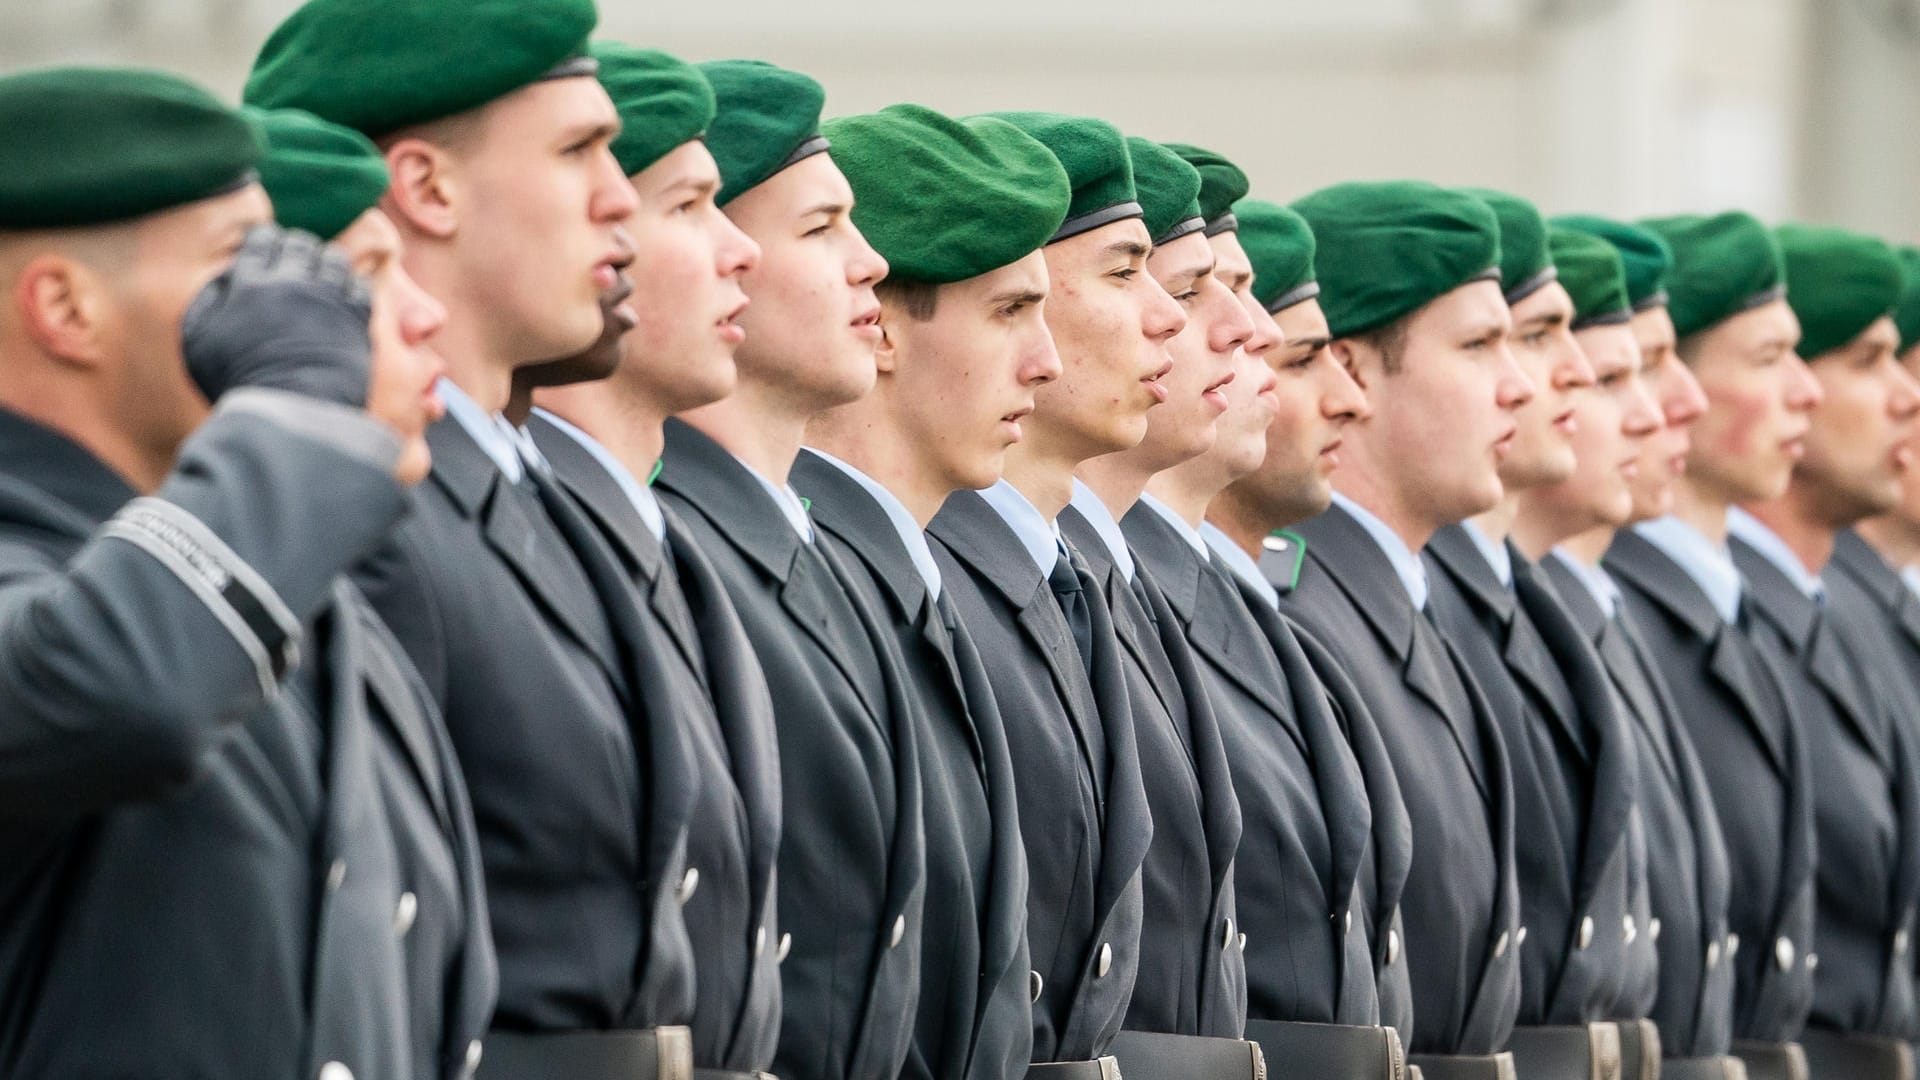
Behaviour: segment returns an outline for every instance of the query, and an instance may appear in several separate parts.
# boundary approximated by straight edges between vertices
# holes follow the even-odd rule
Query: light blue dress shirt
[[[1162,517],[1203,559],[1207,558],[1209,549],[1201,533],[1162,501],[1149,494],[1142,493],[1140,503]]]
[[[809,448],[809,452],[839,469],[863,488],[882,508],[906,549],[913,564],[933,599],[937,601],[940,595],[942,579],[925,534],[911,513],[893,493],[859,469],[823,451]]]
[[[445,406],[447,416],[460,425],[510,482],[518,484],[525,474],[525,466],[516,439],[508,433],[509,427],[498,414],[488,414],[468,395],[449,379],[442,377],[437,384],[437,390]]]
[[[1332,493],[1332,502],[1353,517],[1372,538],[1388,559],[1416,610],[1425,610],[1430,588],[1423,562],[1392,529],[1371,512],[1337,491]]]
[[[1115,517],[1092,489],[1076,478],[1073,482],[1073,493],[1071,504],[1092,526],[1127,582],[1133,582],[1135,571],[1133,558],[1123,533]]]
[[[1920,566],[1908,566],[1901,571],[1901,578],[1908,588],[1916,597],[1920,599]]]
[[[1634,530],[1676,562],[1701,589],[1724,622],[1733,623],[1737,620],[1743,588],[1743,581],[1727,547],[1714,542],[1695,528],[1673,515],[1666,516],[1633,525]]]
[[[1621,595],[1617,585],[1603,567],[1588,564],[1561,548],[1557,547],[1550,552],[1548,557],[1556,560],[1568,570],[1588,591],[1608,619],[1612,619],[1617,613]]]
[[[1260,570],[1256,561],[1250,557],[1221,530],[1209,522],[1202,522],[1199,532],[1208,547],[1236,577],[1249,585],[1274,609],[1279,609],[1279,592]]]
[[[638,481],[626,467],[609,451],[589,434],[562,418],[543,409],[535,409],[537,414],[575,441],[593,457],[614,480],[655,539],[664,543],[666,534],[664,516],[657,498],[650,488]]]
[[[1729,510],[1728,525],[1730,535],[1737,537],[1753,548],[1770,563],[1777,567],[1803,594],[1817,602],[1824,602],[1825,586],[1817,575],[1809,573],[1793,550],[1770,528],[1746,511],[1737,507]]]
[[[1497,543],[1490,537],[1473,521],[1468,520],[1461,523],[1463,529],[1492,569],[1500,583],[1511,592],[1513,586],[1513,570],[1510,553],[1504,543]]]
[[[813,527],[807,513],[806,503],[790,485],[776,485],[745,462],[739,461],[742,466],[763,488],[779,509],[789,524],[803,541],[810,544],[814,538]]]
[[[1000,516],[1020,541],[1038,567],[1043,578],[1049,576],[1065,547],[1056,524],[1046,519],[1030,501],[1007,481],[1002,480],[978,493]]]

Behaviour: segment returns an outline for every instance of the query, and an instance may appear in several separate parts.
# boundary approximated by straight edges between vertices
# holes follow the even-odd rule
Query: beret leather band
[[[1514,288],[1506,292],[1505,299],[1509,306],[1520,303],[1558,278],[1557,268],[1550,265],[1528,278],[1516,284]]]
[[[830,141],[822,135],[815,135],[804,141],[779,163],[775,171],[780,171],[810,157],[830,150]]]
[[[1097,210],[1066,220],[1047,242],[1051,244],[1101,227],[1119,221],[1143,216],[1143,210],[1139,202],[1125,202]]]
[[[1752,294],[1746,297],[1734,306],[1734,313],[1745,312],[1785,298],[1788,294],[1788,287],[1784,285],[1777,285]]]
[[[1574,319],[1569,325],[1570,330],[1575,332],[1594,327],[1602,326],[1625,325],[1631,322],[1634,312],[1630,309],[1624,308],[1618,310],[1598,313],[1585,317]]]
[[[1265,306],[1268,314],[1277,314],[1283,310],[1319,296],[1321,291],[1319,283],[1315,281],[1308,281],[1276,297]]]
[[[1653,309],[1667,306],[1669,302],[1669,293],[1663,289],[1642,298],[1631,306],[1632,314],[1639,314]]]
[[[1237,231],[1239,227],[1238,218],[1231,212],[1227,212],[1206,223],[1205,233],[1209,238],[1228,232]]]
[[[1197,232],[1204,232],[1206,225],[1205,219],[1196,216],[1183,219],[1176,223],[1153,241],[1156,246],[1163,245]]]
[[[599,65],[597,60],[589,55],[582,54],[562,61],[535,81],[542,82],[577,77],[592,77],[598,75]]]

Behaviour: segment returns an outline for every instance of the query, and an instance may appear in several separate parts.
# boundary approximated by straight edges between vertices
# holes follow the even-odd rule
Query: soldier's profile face
[[[1909,466],[1901,471],[1901,495],[1899,503],[1892,513],[1909,528],[1920,527],[1920,470]],[[1901,354],[1900,363],[1911,377],[1920,382],[1920,347],[1909,348]],[[1916,431],[1910,441],[1913,452],[1920,455],[1920,431]]]
[[[390,424],[403,440],[402,464],[396,471],[409,481],[424,477],[432,460],[424,436],[427,428],[445,413],[434,387],[445,370],[445,360],[433,349],[432,340],[446,322],[446,308],[415,283],[403,267],[401,236],[386,215],[377,208],[367,211],[332,242],[349,260],[355,273],[367,280],[373,297],[369,331],[372,350],[367,410]]]
[[[1822,390],[1822,403],[1812,414],[1804,457],[1794,469],[1793,485],[1800,490],[1800,502],[1822,518],[1821,524],[1838,530],[1862,518],[1890,511],[1900,504],[1904,475],[1909,469],[1920,402],[1920,386],[1896,358],[1898,331],[1891,318],[1883,316],[1849,342],[1814,359],[1808,366]]]
[[[1237,348],[1234,352],[1233,380],[1220,389],[1227,401],[1226,409],[1217,422],[1217,434],[1212,447],[1204,455],[1214,472],[1224,480],[1236,480],[1256,470],[1266,458],[1269,429],[1277,415],[1278,401],[1276,394],[1277,374],[1262,357]]]
[[[1700,333],[1690,347],[1692,368],[1708,406],[1693,428],[1684,482],[1714,499],[1731,504],[1771,500],[1784,492],[1794,466],[1804,454],[1810,412],[1820,403],[1820,387],[1794,350],[1800,335],[1799,323],[1783,299],[1740,313]]]
[[[1690,430],[1706,408],[1706,399],[1690,368],[1678,356],[1673,324],[1665,306],[1660,306],[1635,314],[1630,325],[1641,355],[1640,379],[1648,388],[1660,410],[1663,426],[1642,442],[1640,465],[1630,482],[1634,504],[1630,520],[1635,522],[1663,516],[1673,509],[1675,485],[1684,473],[1691,443]]]
[[[1255,511],[1273,528],[1294,523],[1324,511],[1332,500],[1330,479],[1338,465],[1341,446],[1348,424],[1367,414],[1367,397],[1331,351],[1328,324],[1317,300],[1309,299],[1289,306],[1273,316],[1284,341],[1267,353],[1266,362],[1275,375],[1272,419],[1266,431],[1264,455],[1257,469],[1233,484],[1233,500]]]
[[[1034,422],[1028,426],[1028,436],[1043,438],[1057,446],[1059,456],[1077,461],[1135,447],[1146,434],[1148,410],[1159,406],[1168,396],[1160,381],[1172,367],[1165,343],[1187,323],[1182,309],[1146,270],[1151,244],[1143,222],[1133,219],[1111,223],[1044,247],[1050,286],[1045,316],[1061,360],[1063,376],[1039,390]]]
[[[1631,329],[1625,324],[1592,326],[1575,335],[1594,372],[1594,385],[1572,395],[1575,425],[1569,442],[1576,461],[1574,470],[1561,483],[1539,486],[1521,495],[1528,515],[1555,522],[1562,539],[1598,527],[1618,527],[1626,523],[1634,506],[1631,484],[1641,465],[1642,446],[1647,438],[1662,427],[1658,404],[1640,377],[1641,354]]]
[[[1215,274],[1216,260],[1212,246],[1201,232],[1194,232],[1155,249],[1148,258],[1148,271],[1175,300],[1186,315],[1186,326],[1166,343],[1173,368],[1160,381],[1168,399],[1148,412],[1148,429],[1140,449],[1144,466],[1158,472],[1205,453],[1218,438],[1218,423],[1231,404],[1226,392],[1237,375],[1237,354],[1253,328],[1240,301]]]
[[[1215,276],[1225,284],[1239,300],[1251,323],[1252,331],[1242,347],[1245,352],[1257,358],[1264,357],[1284,341],[1284,336],[1274,316],[1266,310],[1254,293],[1255,275],[1251,262],[1235,231],[1227,231],[1208,238],[1216,257]]]
[[[1570,330],[1574,309],[1570,296],[1558,281],[1550,282],[1512,306],[1513,331],[1508,341],[1516,363],[1534,385],[1533,398],[1515,413],[1517,428],[1513,444],[1500,463],[1502,484],[1512,490],[1561,482],[1575,469],[1576,402],[1594,380],[1593,368]]]

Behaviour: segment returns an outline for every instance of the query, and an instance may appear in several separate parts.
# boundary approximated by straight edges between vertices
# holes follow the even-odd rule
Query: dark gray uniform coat
[[[1727,926],[1729,868],[1718,816],[1693,743],[1657,663],[1624,605],[1610,619],[1588,590],[1557,558],[1541,563],[1579,629],[1593,642],[1639,745],[1638,795],[1649,850],[1654,856],[1649,877],[1651,917],[1645,936],[1658,950],[1658,989],[1649,1014],[1659,1027],[1664,1055],[1680,1058],[1725,1055],[1732,1034],[1733,964],[1706,965],[1709,943],[1723,941]]]
[[[1831,1030],[1912,1039],[1917,1033],[1912,964],[1906,952],[1920,898],[1920,776],[1915,766],[1911,717],[1895,719],[1900,696],[1891,684],[1898,671],[1870,671],[1870,638],[1882,636],[1871,622],[1845,627],[1853,619],[1824,609],[1755,549],[1736,537],[1729,542],[1748,587],[1743,600],[1753,611],[1749,632],[1763,654],[1776,665],[1792,696],[1794,726],[1804,743],[1810,767],[1818,854],[1814,940],[1822,962],[1814,975],[1810,1025]]]
[[[848,586],[852,576],[820,540],[804,544],[775,502],[745,466],[703,433],[675,419],[668,422],[664,462],[656,487],[685,524],[694,544],[717,568],[759,658],[773,697],[781,770],[780,922],[791,936],[791,949],[781,968],[785,1012],[773,1071],[785,1077],[845,1080],[894,1080],[909,1055],[916,1009],[925,885],[921,786],[910,688],[883,621]]]
[[[989,675],[1012,753],[1017,798],[1028,865],[1028,934],[1033,976],[1033,1061],[1089,1060],[1104,1054],[1121,1026],[1140,965],[1141,867],[1153,833],[1110,616],[1091,578],[1080,567],[1093,623],[1095,669],[1089,678],[1059,603],[1018,537],[976,492],[962,491],[951,496],[928,528],[945,586],[982,657],[991,657]]]
[[[0,412],[0,822],[0,1074],[11,1076],[313,1076],[330,1061],[367,1076],[454,1078],[462,1073],[491,1008],[494,975],[470,811],[440,723],[403,657],[341,572],[381,541],[405,509],[404,492],[357,442],[371,419],[274,391],[235,391],[188,442],[160,492],[146,499],[74,442],[11,413]]]
[[[1412,1032],[1402,1029],[1410,1053],[1484,1055],[1502,1051],[1512,1030],[1520,993],[1516,938],[1521,931],[1514,859],[1514,792],[1499,727],[1465,666],[1425,616],[1414,608],[1386,556],[1357,521],[1337,506],[1294,529],[1306,549],[1295,558],[1263,559],[1263,567],[1283,594],[1283,609],[1345,665],[1394,756],[1394,769],[1412,826],[1412,861],[1400,906],[1412,989]]]
[[[1151,508],[1137,505],[1122,522],[1134,552],[1156,581],[1196,661],[1206,695],[1213,705],[1240,803],[1243,826],[1236,862],[1236,892],[1245,945],[1249,1016],[1256,1019],[1369,1026],[1380,1022],[1370,927],[1364,917],[1346,933],[1345,912],[1366,909],[1361,890],[1362,865],[1372,858],[1370,809],[1360,769],[1320,685],[1291,631],[1270,606],[1264,627],[1244,603],[1234,579]]]
[[[840,468],[804,450],[794,468],[793,485],[811,501],[810,514],[852,574],[854,589],[893,632],[918,708],[928,887],[923,919],[920,995],[913,1049],[901,1076],[929,1080],[992,1080],[1023,1075],[1031,1056],[1032,1023],[1026,911],[1027,877],[1010,752],[988,672],[947,591],[935,602],[880,503]]]
[[[1142,970],[1124,1025],[1130,1030],[1239,1039],[1244,1031],[1247,1005],[1246,971],[1238,937],[1233,866],[1243,826],[1218,723],[1192,653],[1165,599],[1137,558],[1134,580],[1129,582],[1090,523],[1071,505],[1059,515],[1059,528],[1087,563],[1113,617],[1154,831],[1143,870]]]
[[[1812,974],[1806,957],[1813,928],[1814,834],[1805,750],[1791,723],[1784,689],[1746,635],[1722,621],[1708,598],[1680,565],[1631,529],[1619,532],[1602,563],[1622,588],[1626,610],[1671,691],[1676,713],[1695,745],[1722,825],[1731,874],[1727,941],[1707,941],[1708,972],[1731,961],[1735,980],[1734,1038],[1771,1042],[1792,1041],[1803,1027],[1812,993]]]
[[[774,883],[780,816],[780,789],[771,697],[757,659],[716,571],[690,540],[674,542],[679,523],[670,519],[665,546],[653,535],[613,476],[576,440],[536,415],[527,425],[554,471],[619,558],[643,602],[635,607],[652,647],[634,652],[643,685],[657,688],[646,696],[650,723],[679,724],[691,738],[697,788],[685,861],[692,886],[682,906],[695,962],[696,1000],[691,1021],[695,1066],[749,1072],[770,1067],[780,1026],[779,936]]]
[[[1526,1025],[1572,1025],[1612,1018],[1628,976],[1630,826],[1634,810],[1635,756],[1597,658],[1530,561],[1509,544],[1514,587],[1504,586],[1462,525],[1436,531],[1425,550],[1433,591],[1430,603],[1436,622],[1471,670],[1503,730],[1515,785],[1515,848],[1523,922],[1530,933],[1521,957],[1521,1002],[1517,1022]]]

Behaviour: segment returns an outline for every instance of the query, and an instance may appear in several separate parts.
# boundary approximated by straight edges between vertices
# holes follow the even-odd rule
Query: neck
[[[1138,501],[1154,473],[1144,470],[1131,452],[1124,451],[1087,460],[1074,472],[1100,499],[1117,521],[1122,518]]]
[[[0,406],[68,439],[85,450],[143,496],[157,492],[175,465],[179,448],[178,444],[162,450],[129,435],[124,421],[107,405],[96,405],[84,397],[55,391],[34,393],[27,386],[17,386],[0,399]],[[202,423],[212,414],[210,409],[199,418]]]
[[[776,486],[785,485],[804,438],[812,412],[800,412],[785,405],[780,394],[770,392],[764,384],[743,379],[728,398],[681,414],[682,418]]]
[[[1796,556],[1808,574],[1818,575],[1831,558],[1835,533],[1833,529],[1798,511],[1790,493],[1779,498],[1743,507],[1746,511],[1776,534]]]
[[[1080,463],[1039,449],[1034,442],[1023,441],[1009,448],[1003,478],[1032,503],[1047,520],[1052,521],[1071,500],[1075,466]]]
[[[899,430],[884,406],[884,398],[878,390],[859,402],[823,412],[805,428],[805,444],[829,454],[860,470],[895,496],[924,530],[955,488],[917,452],[917,441]]]
[[[1911,565],[1920,564],[1920,524],[1904,520],[1895,514],[1861,521],[1856,527],[1858,534],[1891,566],[1897,570]]]
[[[1717,544],[1725,544],[1727,535],[1726,514],[1732,504],[1703,490],[1683,477],[1675,486],[1674,516],[1685,522]]]
[[[510,355],[485,332],[487,321],[479,312],[465,305],[456,306],[454,298],[460,295],[457,287],[438,288],[426,277],[415,275],[421,287],[449,306],[448,318],[433,341],[435,351],[446,362],[446,377],[489,413],[504,411],[513,395],[514,371],[530,362],[527,358]]]
[[[1246,554],[1257,561],[1261,555],[1265,538],[1275,529],[1284,527],[1292,522],[1277,521],[1230,488],[1212,500],[1205,509],[1205,517]]]
[[[1206,518],[1209,508],[1228,484],[1208,463],[1207,456],[1202,457],[1156,474],[1147,482],[1146,491],[1162,502],[1184,521],[1197,529]]]
[[[1590,566],[1599,564],[1606,551],[1610,546],[1617,530],[1609,526],[1602,526],[1559,540],[1558,546],[1580,561]]]
[[[513,379],[507,404],[501,409],[501,415],[511,423],[517,426],[524,425],[534,406],[534,389],[523,381],[516,371],[516,377]]]
[[[662,454],[665,411],[634,395],[623,394],[614,382],[592,382],[563,387],[543,389],[536,394],[538,404],[588,433],[621,463],[633,477],[644,483],[651,475]],[[529,409],[536,395],[528,391]]]
[[[1497,544],[1505,541],[1513,531],[1519,514],[1519,492],[1509,490],[1494,508],[1472,518],[1473,523],[1490,539]]]
[[[1399,501],[1391,497],[1385,487],[1376,483],[1372,473],[1348,466],[1335,472],[1335,489],[1377,517],[1416,554],[1423,550],[1440,523],[1428,521],[1402,507]]]

